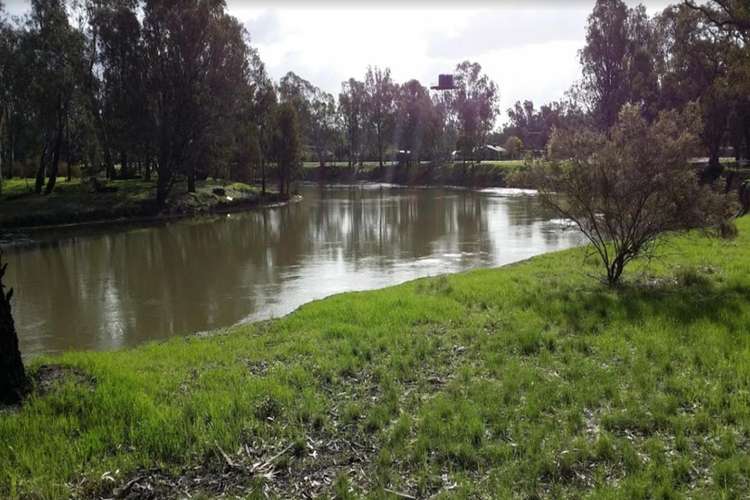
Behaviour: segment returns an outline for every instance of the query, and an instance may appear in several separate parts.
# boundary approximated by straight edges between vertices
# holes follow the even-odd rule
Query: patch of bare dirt
[[[71,382],[77,385],[82,385],[87,386],[93,389],[96,385],[96,381],[94,377],[77,368],[68,366],[54,364],[40,366],[31,377],[33,388],[33,392],[39,396],[43,396],[51,392],[56,388],[65,383]]]

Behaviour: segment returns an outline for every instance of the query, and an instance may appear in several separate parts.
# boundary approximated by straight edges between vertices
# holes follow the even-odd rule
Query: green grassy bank
[[[98,221],[152,217],[161,213],[172,214],[187,214],[225,210],[245,204],[256,204],[261,201],[259,189],[242,183],[232,183],[220,180],[197,181],[195,193],[187,193],[185,181],[176,183],[165,207],[161,209],[156,204],[156,184],[138,179],[109,181],[105,191],[97,192],[82,184],[78,178],[69,182],[59,177],[54,193],[47,195],[33,194],[33,179],[17,179],[5,180],[0,198],[0,228],[6,229],[47,225],[71,224]],[[213,193],[216,188],[223,188],[224,192],[221,196]]]
[[[740,237],[733,241],[714,240],[699,233],[665,239],[655,260],[635,263],[622,290],[608,290],[587,275],[597,270],[580,249],[546,255],[513,266],[421,280],[377,291],[344,294],[309,304],[283,319],[232,329],[207,338],[181,338],[114,353],[75,353],[33,360],[31,369],[42,387],[20,410],[4,410],[0,417],[0,497],[37,497],[137,495],[173,496],[234,494],[244,497],[295,497],[303,492],[346,497],[535,498],[742,498],[750,484],[750,219],[739,220]],[[44,376],[44,363],[69,367],[61,383]]]

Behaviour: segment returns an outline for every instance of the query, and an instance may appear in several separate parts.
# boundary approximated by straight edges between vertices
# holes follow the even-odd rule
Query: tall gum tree
[[[598,0],[588,19],[586,31],[586,43],[579,56],[583,71],[583,80],[580,90],[587,94],[585,98],[590,104],[596,125],[601,130],[610,130],[616,121],[621,108],[627,102],[637,103],[642,107],[647,118],[657,116],[658,82],[655,72],[655,42],[653,28],[645,10],[642,6],[631,9],[621,0]]]
[[[461,150],[464,158],[473,156],[476,149],[482,145],[493,126],[498,112],[497,102],[499,98],[499,91],[496,83],[483,73],[480,64],[464,61],[456,66],[455,81],[457,89],[452,92],[452,105],[459,127],[459,145],[457,149]]]
[[[241,93],[236,91],[237,87],[245,84],[248,70],[247,47],[242,26],[237,20],[225,13],[225,3],[221,0],[147,0],[144,10],[143,31],[147,65],[147,89],[156,133],[158,178],[157,183],[157,202],[161,207],[165,204],[178,171],[186,175],[189,192],[195,191],[196,165],[213,127],[231,110],[240,105]]]
[[[369,67],[365,77],[366,105],[368,120],[374,132],[379,167],[382,168],[385,149],[388,145],[386,141],[391,134],[394,123],[396,88],[391,77],[390,68],[382,69],[378,67]]]
[[[44,187],[45,195],[54,191],[58,172],[67,116],[74,93],[80,88],[82,73],[83,38],[81,33],[71,27],[65,2],[61,0],[31,0],[31,12],[27,22],[24,48],[29,55],[27,59],[31,74],[29,96],[29,102],[35,109],[43,145],[35,182],[35,190],[39,195]],[[45,188],[45,174],[48,177]]]

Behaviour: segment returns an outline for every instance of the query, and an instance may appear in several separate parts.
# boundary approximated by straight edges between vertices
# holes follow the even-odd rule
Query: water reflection
[[[302,188],[304,201],[289,206],[226,216],[177,221],[151,227],[89,232],[39,246],[9,251],[9,283],[17,288],[14,306],[23,351],[28,354],[76,349],[116,349],[146,341],[286,314],[305,302],[343,291],[376,288],[427,275],[509,263],[547,251],[568,247],[581,241],[576,233],[564,230],[530,193],[507,190],[478,191],[439,189],[409,189],[381,186],[325,187],[309,185]]]

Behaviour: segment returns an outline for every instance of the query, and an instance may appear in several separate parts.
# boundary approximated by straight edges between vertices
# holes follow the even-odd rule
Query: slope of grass
[[[267,491],[282,498],[316,490],[327,495],[393,498],[394,493],[445,498],[575,497],[598,498],[740,498],[750,489],[750,235],[750,219],[739,220],[740,238],[727,243],[697,233],[666,239],[656,260],[636,263],[627,274],[627,286],[609,291],[587,275],[598,271],[582,249],[549,254],[510,267],[425,279],[377,291],[344,294],[309,304],[285,318],[223,331],[212,337],[176,339],[115,353],[75,353],[33,360],[31,371],[51,362],[78,369],[93,381],[72,379],[0,416],[0,496],[110,495],[118,487],[159,479],[178,486],[162,492],[170,495],[234,493],[252,497]],[[201,473],[200,481],[177,480]]]

